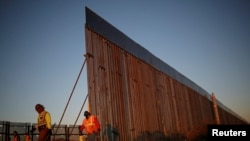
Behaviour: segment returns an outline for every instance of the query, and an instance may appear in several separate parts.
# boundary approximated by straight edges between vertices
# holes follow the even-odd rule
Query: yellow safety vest
[[[51,127],[51,123],[50,114],[46,111],[44,111],[40,113],[37,120],[37,124],[38,128],[40,126],[46,125],[46,126],[49,130]]]

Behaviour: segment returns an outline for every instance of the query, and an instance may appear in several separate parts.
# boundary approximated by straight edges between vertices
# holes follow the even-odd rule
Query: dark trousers
[[[49,129],[48,128],[44,128],[39,131],[39,136],[38,141],[50,141],[50,136],[51,134]]]
[[[98,133],[93,133],[88,135],[87,136],[86,141],[96,141],[96,139],[98,135]]]

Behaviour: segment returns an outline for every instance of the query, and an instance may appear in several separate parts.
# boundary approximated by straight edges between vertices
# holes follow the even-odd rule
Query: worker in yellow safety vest
[[[33,126],[31,133],[32,132],[37,129],[38,129],[39,133],[39,136],[38,141],[50,141],[50,137],[52,133],[51,128],[51,117],[49,112],[45,110],[45,107],[44,106],[40,104],[36,104],[35,109],[38,113],[37,124],[34,128]]]

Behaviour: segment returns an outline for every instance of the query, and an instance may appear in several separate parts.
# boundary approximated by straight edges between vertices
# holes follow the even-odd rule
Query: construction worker
[[[26,133],[24,137],[24,141],[31,141],[31,138],[29,132],[26,132]]]
[[[100,131],[100,125],[98,119],[93,115],[89,112],[87,111],[84,112],[85,119],[83,121],[81,126],[79,126],[79,131],[82,132],[85,128],[86,135],[87,133],[87,139],[85,140],[90,141],[95,141],[95,140],[98,135]]]
[[[13,141],[20,141],[20,137],[17,131],[15,131],[13,132],[14,138],[13,136]]]
[[[50,137],[52,132],[51,129],[51,117],[49,112],[45,110],[45,107],[44,106],[40,104],[36,104],[35,109],[38,113],[37,124],[35,127],[33,127],[31,132],[34,132],[34,130],[38,129],[39,133],[39,136],[38,141],[50,141]]]

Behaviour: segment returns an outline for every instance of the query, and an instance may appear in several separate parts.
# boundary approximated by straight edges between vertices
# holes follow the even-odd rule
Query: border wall
[[[212,101],[212,95],[207,92],[196,84],[142,47],[110,24],[98,15],[86,7],[86,21],[85,28],[87,63],[87,67],[89,103],[89,110],[98,117],[102,126],[101,128],[102,132],[98,140],[103,141],[126,141],[169,140],[190,140],[200,138],[206,134],[206,126],[209,124],[247,124],[247,122],[216,99]]]

